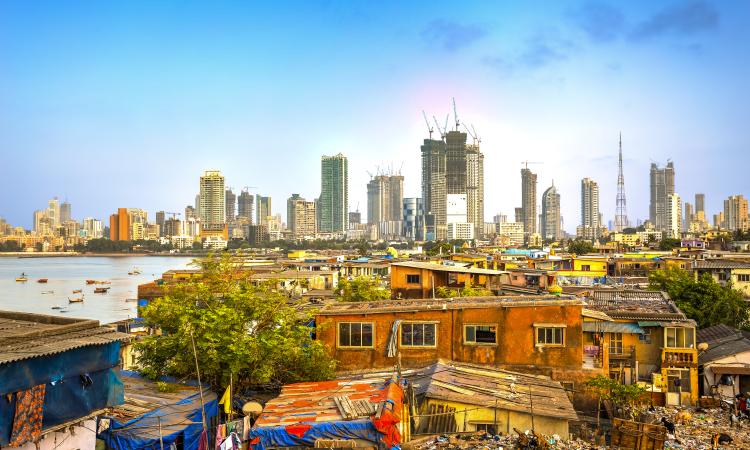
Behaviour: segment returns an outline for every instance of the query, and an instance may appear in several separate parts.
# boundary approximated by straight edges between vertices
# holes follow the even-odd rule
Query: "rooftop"
[[[542,306],[584,305],[583,301],[572,296],[534,295],[520,295],[514,296],[465,297],[442,299],[411,299],[389,300],[370,302],[344,302],[332,304],[322,309],[318,314],[323,315],[334,315],[363,313],[367,314],[427,310],[451,310],[472,308]]]
[[[388,393],[386,381],[391,377],[354,380],[339,380],[316,382],[306,382],[284,385],[279,396],[267,402],[262,413],[254,425],[258,427],[270,427],[295,424],[302,422],[326,422],[348,420],[352,417],[345,417],[345,412],[340,409],[339,405],[341,401],[348,404],[355,404],[358,409],[374,415],[382,401],[386,400]]]
[[[687,317],[678,308],[665,292],[655,291],[608,289],[595,289],[586,299],[588,309],[603,312],[614,319],[656,320],[688,321]]]
[[[0,364],[55,354],[82,347],[108,344],[119,340],[130,339],[129,335],[117,332],[110,327],[100,325],[97,320],[79,319],[37,314],[4,311],[0,311]]]
[[[503,271],[477,268],[471,267],[464,267],[456,265],[449,265],[426,262],[412,261],[407,262],[397,262],[392,264],[392,267],[403,267],[429,270],[445,272],[478,274],[491,275],[499,275],[507,273],[507,271]]]
[[[709,344],[709,348],[704,352],[699,355],[699,364],[707,364],[720,359],[740,353],[750,353],[750,340],[740,330],[724,325],[717,325],[701,330],[697,333],[698,342],[705,342]]]
[[[560,383],[545,376],[527,374],[475,365],[441,361],[427,368],[404,372],[405,377],[413,383],[416,395],[423,395],[428,398],[493,408],[529,413],[533,410],[533,415],[572,420],[579,419],[566,392]]]
[[[732,260],[719,258],[717,259],[711,259],[699,260],[695,261],[694,268],[697,269],[750,269],[750,262]]]

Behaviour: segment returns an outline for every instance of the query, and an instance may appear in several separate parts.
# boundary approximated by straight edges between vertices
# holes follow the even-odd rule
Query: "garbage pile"
[[[597,446],[579,439],[563,439],[558,435],[543,435],[538,433],[534,434],[528,430],[524,432],[519,431],[511,435],[493,435],[485,432],[450,434],[443,434],[410,446],[414,450],[467,450],[471,449],[488,450],[533,449],[576,450],[605,450],[606,446]]]
[[[696,408],[688,408],[684,409],[657,407],[648,413],[652,422],[663,418],[674,425],[674,430],[669,432],[665,444],[665,449],[686,449],[697,450],[720,449],[750,449],[750,420],[746,419],[736,420],[731,418],[733,413],[717,408],[708,409]]]

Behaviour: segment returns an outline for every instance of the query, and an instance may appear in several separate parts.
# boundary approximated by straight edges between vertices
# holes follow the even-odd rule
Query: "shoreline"
[[[201,255],[160,253],[88,253],[66,252],[47,252],[43,253],[39,252],[0,252],[0,258],[41,258],[74,257],[186,257],[193,258],[198,257]]]

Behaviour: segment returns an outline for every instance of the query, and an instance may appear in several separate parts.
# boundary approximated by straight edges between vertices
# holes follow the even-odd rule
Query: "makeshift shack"
[[[112,409],[107,413],[99,418],[98,431],[98,438],[104,441],[107,449],[124,450],[171,448],[172,443],[185,450],[197,450],[199,446],[199,439],[203,431],[203,410],[205,410],[205,424],[209,425],[212,419],[218,415],[217,395],[204,386],[202,396],[198,386],[169,383],[165,393],[161,391],[156,383],[143,378],[138,373],[122,371],[122,378],[125,388],[125,403]]]
[[[409,415],[402,382],[394,377],[390,379],[335,380],[331,381],[297,383],[283,386],[280,395],[266,404],[249,435],[249,440],[254,450],[278,447],[373,448],[394,448],[409,437]]]

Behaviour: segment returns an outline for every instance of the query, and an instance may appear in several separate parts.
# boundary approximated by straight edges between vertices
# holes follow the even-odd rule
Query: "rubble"
[[[660,418],[665,417],[675,423],[675,435],[668,435],[664,449],[706,450],[713,449],[712,437],[720,433],[728,435],[733,441],[729,444],[719,444],[718,449],[750,449],[750,421],[746,420],[741,421],[740,426],[732,425],[730,418],[730,412],[717,408],[708,409],[696,408],[690,408],[656,407],[650,415]]]
[[[483,432],[451,434],[445,434],[431,437],[425,440],[418,440],[409,444],[408,448],[412,450],[467,450],[471,449],[490,450],[506,450],[517,449],[592,450],[607,449],[604,445],[598,446],[577,438],[569,439],[563,439],[558,435],[535,435],[529,430],[511,435],[494,435]]]

